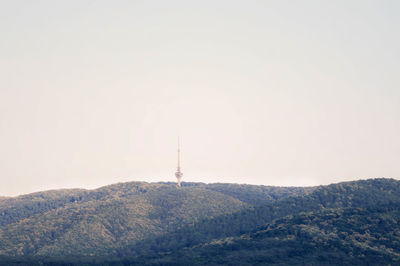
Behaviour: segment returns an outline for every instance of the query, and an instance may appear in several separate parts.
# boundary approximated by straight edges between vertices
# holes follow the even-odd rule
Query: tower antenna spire
[[[178,145],[177,156],[178,154],[177,160],[178,158],[177,164],[178,162],[177,167],[177,173],[176,171],[175,175],[177,179],[177,186],[180,187],[181,187],[181,181],[183,174],[181,171],[180,166],[180,139],[178,135]]]

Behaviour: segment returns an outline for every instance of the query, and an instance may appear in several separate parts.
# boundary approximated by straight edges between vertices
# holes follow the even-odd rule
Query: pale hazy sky
[[[400,1],[320,1],[188,1],[102,1],[66,0],[62,1],[0,0],[0,195],[14,195],[52,188],[75,187],[92,188],[111,183],[130,181],[175,181],[177,135],[181,136],[183,181],[228,182],[273,185],[316,185],[349,180],[377,177],[400,178]]]

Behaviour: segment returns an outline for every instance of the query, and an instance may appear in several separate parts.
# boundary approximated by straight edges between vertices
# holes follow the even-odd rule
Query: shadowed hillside
[[[278,219],[254,232],[238,236],[214,240],[208,243],[186,248],[160,258],[142,258],[143,262],[151,262],[157,264],[166,264],[170,263],[207,265],[218,264],[230,264],[234,261],[238,265],[253,265],[261,263],[267,264],[292,265],[302,264],[311,265],[400,265],[400,205],[375,208],[348,208],[333,210],[329,210],[313,213],[305,213]]]
[[[238,236],[245,233],[253,231],[276,219],[290,215],[307,212],[318,212],[327,209],[360,208],[375,207],[400,204],[400,182],[392,179],[372,179],[350,182],[348,182],[318,187],[313,191],[300,196],[291,196],[272,202],[268,202],[264,204],[250,207],[234,213],[211,218],[205,218],[194,224],[181,227],[169,234],[149,239],[146,241],[125,249],[122,253],[133,255],[148,254],[149,251],[166,252],[200,244],[216,238],[222,238],[232,236]]]

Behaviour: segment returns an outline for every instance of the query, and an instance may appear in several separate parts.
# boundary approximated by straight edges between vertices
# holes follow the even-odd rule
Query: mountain
[[[173,183],[156,183],[134,182],[116,184],[93,190],[78,189],[45,191],[17,197],[0,198],[0,261],[8,265],[30,263],[55,265],[64,263],[109,264],[165,265],[208,264],[253,264],[267,263],[279,265],[295,264],[320,265],[354,264],[365,265],[399,264],[400,244],[400,210],[400,181],[381,178],[340,183],[324,186],[304,188],[222,184],[184,183],[180,189]]]

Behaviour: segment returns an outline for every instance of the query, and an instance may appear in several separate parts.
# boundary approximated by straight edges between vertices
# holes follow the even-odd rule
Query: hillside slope
[[[254,232],[238,236],[214,240],[210,242],[176,251],[168,255],[156,257],[144,257],[136,260],[137,263],[144,262],[151,264],[166,264],[173,263],[185,265],[203,265],[230,264],[234,262],[238,265],[254,265],[262,263],[272,265],[400,265],[400,204],[388,206],[383,206],[376,208],[349,208],[299,214],[278,219]]]
[[[135,182],[116,184],[93,190],[50,191],[0,200],[0,261],[10,265],[24,262],[54,265],[66,263],[91,263],[152,265],[179,264],[246,264],[269,263],[279,265],[295,264],[312,265],[366,265],[399,264],[400,248],[400,181],[382,178],[347,182],[311,188],[288,188],[226,184],[185,183],[181,189],[172,183],[155,183]]]
[[[233,213],[247,208],[251,206],[250,202],[269,202],[275,200],[271,195],[277,198],[304,193],[305,189],[301,188],[275,188],[273,193],[269,193],[271,189],[260,186],[257,192],[255,186],[220,184],[216,190],[213,185],[187,183],[181,188],[177,188],[174,183],[167,184],[138,182],[131,182],[112,185],[93,190],[74,189],[70,190],[58,190],[35,193],[18,197],[3,199],[0,203],[0,255],[22,256],[31,255],[56,256],[66,256],[70,254],[86,256],[115,255],[117,250],[141,240],[173,230],[178,227],[196,222],[201,219],[217,217],[224,214]],[[243,191],[236,198],[232,188]],[[278,191],[283,191],[281,196]]]
[[[232,237],[251,232],[266,225],[274,220],[290,215],[294,215],[305,212],[317,212],[329,209],[358,208],[364,208],[395,205],[400,204],[400,182],[392,179],[370,179],[329,185],[316,188],[312,191],[303,195],[286,197],[272,202],[267,202],[263,204],[249,207],[232,214],[224,214],[216,217],[201,219],[196,223],[184,226],[166,234],[147,239],[134,245],[126,247],[119,252],[125,256],[139,256],[137,255],[164,253],[208,242],[219,238]]]

